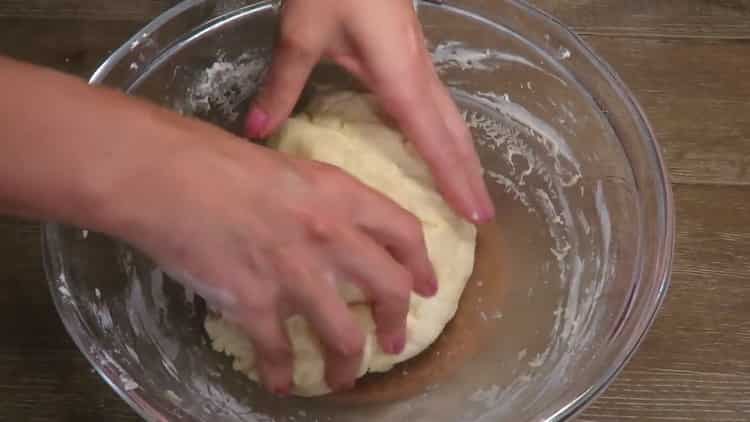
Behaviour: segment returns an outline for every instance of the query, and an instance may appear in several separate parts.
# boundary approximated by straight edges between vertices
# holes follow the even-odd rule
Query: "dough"
[[[398,355],[385,354],[378,344],[369,306],[355,303],[362,295],[353,285],[343,282],[340,291],[367,336],[365,351],[359,375],[363,376],[368,372],[385,372],[398,363],[414,357],[432,344],[455,314],[460,297],[473,268],[476,233],[475,227],[456,215],[438,193],[427,168],[400,133],[386,126],[380,119],[370,96],[351,92],[341,92],[317,98],[311,103],[306,113],[290,119],[272,142],[279,150],[297,156],[336,165],[366,184],[386,195],[419,218],[422,223],[429,255],[435,269],[439,284],[438,294],[429,300],[412,293],[407,323],[407,342],[404,351]],[[302,316],[294,316],[285,321],[294,352],[294,395],[315,396],[331,392],[324,381],[324,358],[315,335]],[[209,316],[204,323],[214,349],[234,357],[234,368],[257,381],[252,344],[238,327],[218,317]]]

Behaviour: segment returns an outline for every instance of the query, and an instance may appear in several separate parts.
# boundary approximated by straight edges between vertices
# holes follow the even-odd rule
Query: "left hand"
[[[411,0],[286,0],[282,12],[280,37],[264,88],[248,116],[246,124],[248,135],[255,138],[263,138],[275,131],[290,115],[314,66],[324,57],[332,60],[360,79],[378,98],[381,106],[416,147],[429,166],[439,188],[446,199],[461,216],[477,224],[494,218],[494,209],[481,173],[481,165],[473,145],[471,135],[454,102],[435,71]]]

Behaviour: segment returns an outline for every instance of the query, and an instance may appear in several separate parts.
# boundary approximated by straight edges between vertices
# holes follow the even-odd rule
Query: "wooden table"
[[[677,245],[672,287],[667,301],[645,343],[614,385],[582,415],[585,421],[750,421],[750,186],[750,0],[536,0],[538,4],[577,30],[622,76],[644,106],[663,147],[672,176],[678,216]],[[41,265],[38,226],[33,223],[0,217],[0,421],[106,421],[119,422],[140,420],[96,375],[69,338],[51,304]],[[105,56],[151,18],[175,1],[165,0],[0,0],[0,53],[86,77]]]

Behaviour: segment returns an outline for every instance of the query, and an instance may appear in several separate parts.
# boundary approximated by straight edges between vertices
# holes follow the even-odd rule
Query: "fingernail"
[[[491,199],[488,197],[485,205],[483,214],[487,222],[493,219],[494,219],[496,212],[495,207]]]
[[[290,391],[290,387],[288,386],[277,386],[279,387],[274,387],[272,390],[272,394],[276,395],[274,396],[283,397],[281,398],[288,396]]]
[[[471,219],[474,223],[481,224],[486,223],[490,221],[494,218],[494,211],[490,209],[483,209],[481,210],[476,210],[471,214]]]
[[[481,194],[482,202],[481,200],[482,205],[480,207],[480,217],[484,223],[491,221],[495,216],[495,207],[493,203],[491,198],[486,190]]]
[[[355,381],[351,381],[351,382],[339,385],[338,391],[345,391],[353,389],[355,386]]]
[[[248,136],[252,138],[262,138],[264,135],[269,121],[269,117],[267,113],[257,107],[253,107],[247,119],[246,124],[246,131]]]
[[[438,293],[439,286],[437,280],[437,279],[432,278],[428,284],[428,295],[433,296]]]
[[[404,333],[402,333],[393,341],[392,346],[392,353],[395,354],[399,354],[404,351],[406,341],[406,337]]]

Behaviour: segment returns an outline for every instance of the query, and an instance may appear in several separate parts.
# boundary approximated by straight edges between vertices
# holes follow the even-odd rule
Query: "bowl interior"
[[[141,414],[152,421],[409,421],[559,420],[579,409],[613,377],[633,350],[649,324],[666,286],[663,268],[671,251],[664,220],[668,206],[658,157],[646,124],[613,75],[574,37],[549,18],[515,1],[500,1],[490,6],[455,7],[421,3],[420,14],[439,75],[451,88],[473,132],[498,215],[495,222],[480,228],[476,267],[455,318],[438,342],[422,355],[384,375],[367,376],[353,392],[314,399],[276,399],[231,369],[231,360],[212,351],[201,325],[206,311],[202,300],[164,276],[147,257],[111,238],[72,227],[46,225],[45,254],[56,304],[72,336],[108,382]],[[264,75],[277,25],[277,12],[269,2],[238,2],[239,8],[215,1],[188,1],[135,36],[96,73],[94,82],[108,84],[189,115],[194,115],[239,134],[242,118]],[[333,89],[357,88],[357,83],[336,67],[324,64],[317,68],[303,98]]]

